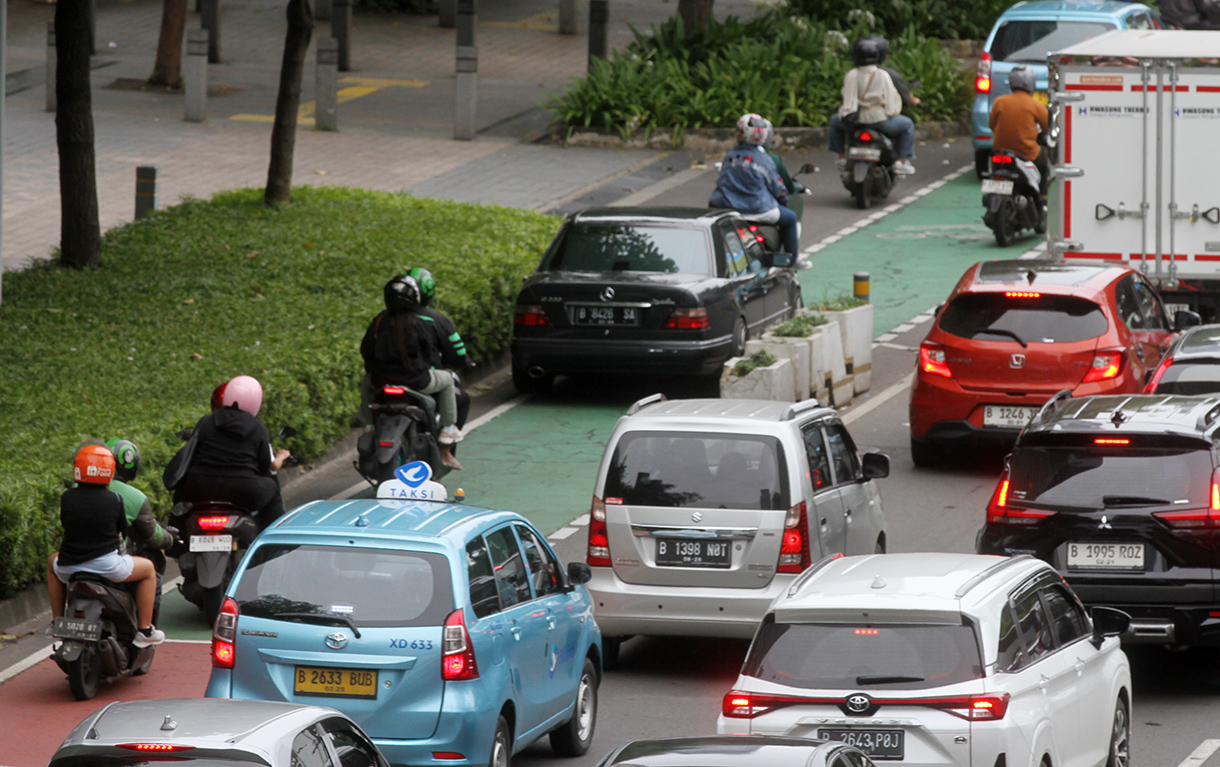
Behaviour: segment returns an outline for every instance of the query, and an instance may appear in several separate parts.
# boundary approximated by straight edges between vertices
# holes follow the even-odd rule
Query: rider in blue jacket
[[[716,188],[708,199],[711,207],[734,209],[750,221],[778,225],[784,250],[795,257],[800,252],[796,214],[787,208],[788,195],[778,170],[764,148],[771,126],[767,120],[759,115],[751,113],[743,116],[737,122],[737,145],[724,156]]]

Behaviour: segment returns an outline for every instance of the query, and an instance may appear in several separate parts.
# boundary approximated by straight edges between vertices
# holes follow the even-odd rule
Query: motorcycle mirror
[[[814,173],[818,170],[816,166],[812,163],[806,163],[803,164],[800,168],[799,173],[803,174]]]
[[[296,428],[286,425],[281,427],[277,433],[277,436],[282,439],[289,439],[296,436],[300,433]]]
[[[915,91],[921,87],[921,84],[919,80],[912,80],[908,82],[908,86],[911,91]]]

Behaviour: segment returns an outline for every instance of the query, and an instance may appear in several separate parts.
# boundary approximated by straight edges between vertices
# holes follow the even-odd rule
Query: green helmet
[[[420,288],[420,305],[425,308],[430,304],[435,294],[435,279],[430,271],[421,267],[413,267],[405,272],[403,276],[408,276],[414,279]]]
[[[115,459],[117,479],[127,482],[132,481],[137,475],[141,460],[141,455],[137,446],[131,441],[120,438],[113,438],[104,443]]]

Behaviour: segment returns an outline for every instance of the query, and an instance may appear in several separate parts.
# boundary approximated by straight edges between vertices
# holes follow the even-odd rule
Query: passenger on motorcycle
[[[391,384],[403,385],[422,393],[435,395],[442,427],[438,440],[442,462],[449,468],[460,469],[461,465],[453,455],[451,446],[464,438],[456,423],[457,414],[454,375],[448,371],[431,367],[433,360],[438,353],[434,348],[431,334],[419,328],[426,322],[419,315],[421,295],[418,283],[410,276],[398,276],[391,279],[384,288],[386,310],[378,314],[370,324],[361,343],[361,354],[364,359],[366,374],[362,389],[362,411],[367,413],[376,387]]]
[[[881,57],[878,68],[890,75],[891,80],[899,94],[904,107],[915,106],[921,104],[921,99],[913,95],[907,82],[896,70],[890,67],[882,66],[890,55],[890,47],[887,39],[880,35],[873,35],[870,39],[874,40],[878,47]]]
[[[415,279],[420,288],[419,328],[432,336],[433,350],[432,367],[466,372],[474,368],[475,364],[468,354],[465,345],[452,319],[430,306],[435,296],[435,278],[429,270],[421,267],[415,267],[405,271],[404,275]],[[455,381],[456,417],[455,424],[459,430],[464,427],[469,414],[470,395]]]
[[[767,120],[767,132],[763,147],[775,166],[787,193],[790,199],[792,195],[804,193],[805,187],[798,183],[787,168],[780,155],[772,150],[775,132],[772,124]]]
[[[115,583],[134,583],[139,631],[133,641],[136,647],[147,647],[164,642],[165,634],[152,625],[157,585],[156,572],[152,562],[144,557],[134,557],[124,553],[124,538],[128,531],[128,519],[122,496],[111,488],[116,466],[114,456],[104,445],[90,444],[79,449],[74,459],[74,480],[78,484],[62,493],[60,515],[64,535],[60,550],[50,558],[48,565],[48,590],[53,618],[63,617],[65,609],[66,585],[73,573],[88,572],[100,575]]]
[[[1039,133],[1045,134],[1048,129],[1048,109],[1032,95],[1036,86],[1036,76],[1032,68],[1027,65],[1018,65],[1009,72],[1009,83],[1012,93],[999,97],[993,101],[989,119],[989,124],[993,133],[992,149],[998,151],[1011,151],[1036,165],[1041,177],[1039,190],[1045,207],[1050,174],[1048,152],[1042,150],[1038,143]]]
[[[737,123],[737,146],[724,155],[716,187],[709,199],[709,206],[736,210],[750,221],[777,225],[784,250],[795,256],[799,253],[799,240],[796,215],[786,207],[788,200],[787,192],[776,167],[763,147],[771,129],[768,121],[759,115],[751,113],[742,116]]]
[[[193,429],[198,439],[187,474],[175,491],[174,502],[193,502],[216,501],[230,503],[253,512],[260,529],[264,529],[284,513],[283,499],[276,474],[291,453],[285,449],[273,451],[267,429],[257,418],[263,399],[262,385],[253,377],[242,375],[232,379],[213,395],[213,412],[200,419]]]
[[[831,117],[828,133],[828,149],[838,154],[840,161],[844,158],[845,150],[848,115],[855,115],[853,127],[870,126],[893,140],[896,159],[893,172],[904,175],[914,174],[915,170],[910,160],[914,158],[914,125],[911,119],[901,114],[903,101],[889,74],[878,66],[882,59],[882,50],[875,38],[861,38],[853,44],[851,53],[854,67],[845,74],[842,90],[843,103],[837,114]]]

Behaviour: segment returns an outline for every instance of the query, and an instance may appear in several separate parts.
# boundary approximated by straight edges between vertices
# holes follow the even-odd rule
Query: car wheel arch
[[[509,699],[504,702],[500,709],[499,716],[504,718],[509,728],[510,744],[510,753],[517,741],[516,713],[514,700]]]

